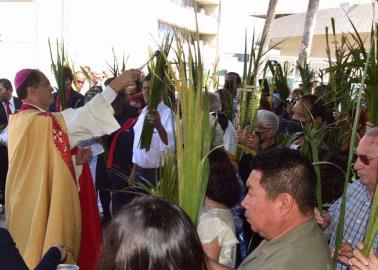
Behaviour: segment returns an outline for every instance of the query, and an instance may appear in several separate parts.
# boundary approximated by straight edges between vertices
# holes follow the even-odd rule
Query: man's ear
[[[36,90],[35,87],[31,86],[30,86],[26,88],[26,97],[30,97],[34,95]]]
[[[277,199],[279,203],[279,209],[280,215],[285,215],[294,207],[295,201],[293,197],[289,194],[287,193],[283,193],[279,195]]]

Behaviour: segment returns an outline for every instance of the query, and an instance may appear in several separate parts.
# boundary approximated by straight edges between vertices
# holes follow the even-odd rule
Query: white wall
[[[148,59],[149,48],[154,50],[158,47],[157,22],[153,12],[157,7],[155,1],[141,0],[136,1],[98,0],[36,0],[32,2],[0,2],[0,76],[13,80],[15,73],[22,68],[39,68],[51,79],[50,65],[51,63],[48,42],[49,37],[55,50],[57,39],[64,38],[68,57],[76,66],[83,65],[88,65],[99,71],[107,70],[106,62],[113,62],[112,47],[114,48],[118,58],[122,60],[122,55],[129,56],[127,67],[138,67]]]

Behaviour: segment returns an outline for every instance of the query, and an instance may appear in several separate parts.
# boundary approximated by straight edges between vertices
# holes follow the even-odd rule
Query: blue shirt
[[[358,242],[363,242],[367,229],[372,200],[372,199],[367,188],[359,179],[354,182],[349,184],[346,197],[346,205],[344,226],[343,241],[355,248]],[[329,241],[329,245],[332,250],[335,246],[335,243],[341,203],[341,196],[329,209],[331,220],[330,226],[327,228],[326,233]],[[377,254],[378,249],[378,238],[376,237],[372,246]],[[336,269],[345,269],[349,268],[338,262]]]

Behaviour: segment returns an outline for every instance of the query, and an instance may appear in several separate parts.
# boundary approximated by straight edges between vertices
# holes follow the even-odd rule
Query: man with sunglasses
[[[353,167],[359,178],[348,186],[346,204],[343,239],[343,243],[339,252],[337,267],[336,269],[347,269],[348,265],[351,265],[352,251],[358,242],[362,242],[365,235],[372,202],[377,184],[378,170],[378,127],[367,130],[364,136],[359,143],[356,151],[357,157]],[[329,208],[329,213],[325,212],[322,217],[316,212],[317,219],[323,228],[329,240],[330,249],[335,249],[335,243],[341,203],[341,197]],[[373,247],[376,254],[378,250],[378,238],[375,238]]]

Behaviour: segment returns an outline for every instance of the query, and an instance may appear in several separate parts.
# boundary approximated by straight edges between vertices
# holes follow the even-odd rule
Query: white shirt
[[[218,243],[221,249],[218,261],[221,264],[230,267],[235,267],[236,257],[236,249],[238,241],[235,235],[235,228],[232,215],[230,210],[228,209],[213,208],[206,211],[203,211],[200,217],[198,226],[197,230],[200,240],[202,244],[207,244],[211,242],[216,238],[218,238]]]
[[[225,150],[232,154],[232,155],[236,155],[237,145],[237,133],[231,121],[228,121],[228,125],[225,131],[224,130],[223,141]]]
[[[134,127],[133,157],[132,158],[133,163],[143,168],[157,168],[163,165],[165,157],[168,153],[173,152],[175,147],[174,134],[174,115],[171,109],[162,102],[160,102],[157,108],[158,113],[159,112],[162,125],[166,131],[168,140],[168,145],[165,144],[161,139],[156,129],[154,129],[152,138],[151,143],[150,149],[147,153],[144,149],[140,149],[139,145],[142,131],[143,127],[143,123],[148,111],[147,110],[147,106],[143,109]]]
[[[8,141],[7,138],[8,127],[5,127],[0,133],[0,144],[2,144],[6,146],[7,146]]]
[[[9,106],[12,113],[12,114],[15,113],[16,109],[15,108],[14,98],[12,95],[11,98],[9,101]],[[7,113],[6,106],[6,104],[3,100],[2,104],[6,113]]]

